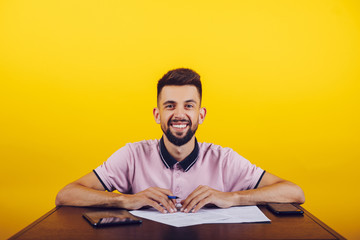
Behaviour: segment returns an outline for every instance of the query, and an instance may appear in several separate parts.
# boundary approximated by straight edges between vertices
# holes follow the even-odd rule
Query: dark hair
[[[202,87],[200,79],[200,75],[198,74],[194,71],[190,69],[184,68],[179,68],[170,71],[165,74],[158,82],[157,87],[157,98],[158,98],[163,87],[169,85],[183,86],[184,85],[192,85],[196,87],[200,96],[200,102],[202,98]]]

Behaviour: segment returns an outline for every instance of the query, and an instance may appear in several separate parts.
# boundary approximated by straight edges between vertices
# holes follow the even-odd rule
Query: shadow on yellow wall
[[[270,172],[295,182],[304,189],[307,200],[304,207],[347,238],[360,238],[360,234],[355,223],[360,212],[356,206],[359,196],[356,176],[359,168],[359,124],[360,5],[354,1],[225,1],[219,2],[199,1],[129,1],[18,1],[0,2],[0,94],[1,106],[0,129],[1,189],[0,206],[2,214],[0,239],[9,237],[54,207],[54,198],[60,188],[98,166],[125,143],[161,137],[161,131],[152,118],[152,109],[156,104],[156,81],[168,70],[178,67],[191,67],[201,74],[204,87],[204,105],[208,110],[207,118],[198,131],[199,140],[230,147],[254,163]]]

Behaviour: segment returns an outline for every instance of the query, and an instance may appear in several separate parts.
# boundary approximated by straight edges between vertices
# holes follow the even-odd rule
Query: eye
[[[165,105],[165,108],[169,109],[174,108],[174,105],[172,104],[167,104],[169,105]]]
[[[193,108],[193,105],[192,104],[188,104],[184,107],[189,108]]]

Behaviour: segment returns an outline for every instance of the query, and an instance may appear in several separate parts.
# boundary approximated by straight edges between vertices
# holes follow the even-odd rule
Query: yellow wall
[[[358,1],[325,0],[291,1],[236,1],[189,1],[144,1],[1,0],[0,5],[0,154],[1,163],[0,222],[0,239],[9,237],[54,207],[54,199],[59,188],[94,169],[116,150],[128,142],[158,138],[162,133],[152,118],[152,109],[156,103],[156,82],[167,70],[178,67],[191,67],[201,74],[204,86],[204,105],[208,110],[207,118],[198,131],[198,140],[231,147],[250,160],[270,172],[298,183],[306,193],[306,208],[345,237],[360,238],[357,221],[360,212],[358,206],[359,193],[358,189],[359,155],[360,6]]]

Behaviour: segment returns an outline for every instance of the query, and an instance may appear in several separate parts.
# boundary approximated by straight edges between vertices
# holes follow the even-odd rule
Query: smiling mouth
[[[179,129],[183,128],[186,128],[187,126],[187,124],[176,125],[172,124],[171,126],[175,128],[181,128]]]
[[[188,121],[184,122],[186,121],[172,121],[171,123],[170,121],[170,126],[177,129],[185,129],[188,125],[189,127],[189,123]]]

